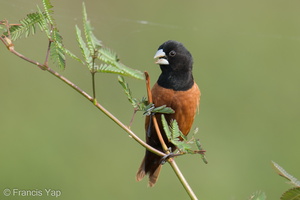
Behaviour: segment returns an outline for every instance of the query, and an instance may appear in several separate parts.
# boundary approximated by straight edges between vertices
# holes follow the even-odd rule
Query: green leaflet
[[[64,47],[62,37],[59,33],[59,31],[52,16],[53,12],[52,7],[50,0],[43,0],[43,11],[37,6],[38,12],[27,14],[27,16],[20,21],[20,25],[12,25],[9,30],[10,31],[3,34],[7,36],[10,33],[12,40],[16,40],[22,37],[27,37],[36,34],[37,29],[44,31],[48,38],[51,42],[50,51],[50,57],[54,64],[56,64],[60,69],[64,69],[66,60],[65,55],[69,55],[72,58],[82,63],[83,63],[77,56]]]
[[[298,187],[294,187],[296,188],[292,188],[288,190],[282,195],[280,199],[283,200],[300,200],[300,188]]]
[[[279,165],[273,161],[272,160],[272,164],[278,174],[286,179],[290,181],[290,183],[297,187],[295,187],[288,190],[282,195],[280,199],[283,200],[300,200],[300,181],[296,178],[290,174],[284,169]]]
[[[168,124],[166,120],[164,115],[162,113],[161,117],[163,128],[169,141],[175,145],[178,148],[180,152],[188,153],[192,153],[191,147],[188,143],[184,137],[181,141],[180,138],[179,138],[182,134],[180,130],[179,129],[178,124],[175,119],[171,121],[170,126]]]
[[[81,36],[81,31],[77,25],[76,28],[76,33],[77,39],[84,61],[64,47],[62,36],[60,34],[53,17],[53,7],[50,0],[43,0],[43,12],[39,7],[37,12],[28,14],[24,19],[20,20],[20,25],[12,25],[9,30],[4,33],[7,37],[9,33],[13,41],[23,37],[27,37],[36,34],[38,28],[45,33],[51,42],[50,49],[50,57],[54,64],[55,64],[61,69],[65,69],[66,59],[65,55],[67,55],[83,64],[86,64],[91,72],[113,73],[128,76],[142,80],[144,80],[144,74],[137,70],[130,68],[119,62],[119,58],[115,52],[103,46],[101,41],[93,34],[93,28],[88,20],[85,5],[83,2],[83,23],[84,37]],[[4,26],[0,26],[1,30],[5,31],[6,29]],[[96,63],[96,61],[100,61],[102,63]]]
[[[83,2],[83,24],[85,37],[87,44],[87,46],[90,52],[93,52],[102,46],[101,43],[101,41],[96,38],[92,31],[93,31],[93,29],[90,23],[87,18],[86,7],[85,9],[85,5]]]
[[[172,134],[173,132],[172,137],[173,138],[179,139],[177,138],[180,137],[182,134],[180,130],[179,131],[179,127],[178,124],[176,120],[172,120],[171,122],[171,126],[170,126],[172,130]]]
[[[84,62],[74,54],[64,47],[62,43],[56,43],[57,49],[58,47],[61,51],[65,52],[63,53],[69,56],[75,60],[83,64],[84,64]]]
[[[62,50],[64,49],[62,45],[62,36],[59,34],[57,29],[53,29],[53,42],[51,43],[50,50],[50,54],[51,58],[55,64],[56,63],[61,69],[64,69],[65,67],[65,52]]]
[[[79,46],[81,50],[81,52],[84,58],[85,62],[88,66],[89,70],[91,67],[90,65],[92,64],[92,59],[89,49],[88,49],[86,44],[83,39],[81,34],[81,30],[79,29],[77,25],[75,26],[76,30],[77,41],[79,44]]]
[[[43,5],[45,14],[47,19],[51,25],[54,25],[54,20],[52,16],[50,15],[53,14],[53,10],[51,10],[53,7],[51,3],[50,4],[50,0],[43,0]]]
[[[107,73],[111,73],[120,74],[124,75],[124,72],[122,70],[115,67],[109,64],[101,64],[96,68],[97,72]]]
[[[84,39],[81,34],[81,31],[77,25],[76,26],[77,41],[78,41],[80,48],[86,64],[91,72],[111,73],[118,74],[135,78],[143,80],[144,78],[143,73],[137,70],[130,68],[119,62],[117,54],[111,50],[103,46],[101,41],[97,39],[93,32],[93,28],[88,20],[85,5],[83,2],[83,19]],[[96,62],[98,60],[103,63],[97,64]]]
[[[203,151],[204,150],[201,144],[199,139],[196,139],[195,142],[197,147],[199,151]],[[208,162],[204,153],[202,153],[200,154],[202,159],[205,164],[208,164]]]
[[[168,124],[166,120],[164,115],[161,115],[161,118],[164,131],[166,135],[169,140],[172,140],[172,132],[171,132]]]
[[[265,193],[260,191],[258,191],[254,193],[250,196],[249,200],[266,200],[267,198]]]
[[[152,110],[153,113],[159,113],[168,114],[172,114],[176,112],[171,108],[169,107],[166,107],[166,105],[162,105],[164,106],[157,107]]]
[[[44,16],[37,12],[35,13],[31,13],[26,15],[28,16],[21,20],[20,19],[20,24],[22,25],[14,25],[10,27],[10,32],[12,40],[16,40],[22,37],[23,36],[27,37],[36,33],[36,26],[38,25],[41,31],[44,29],[41,26],[42,21]],[[5,35],[9,34],[6,31]]]
[[[279,165],[273,161],[272,162],[272,163],[277,173],[281,176],[285,178],[291,182],[291,184],[295,185],[296,187],[300,187],[300,181],[298,180],[287,172]]]
[[[136,111],[144,111],[146,107],[147,102],[148,103],[145,98],[143,98],[140,100],[139,100],[135,98],[133,98],[131,91],[128,84],[125,80],[124,77],[120,76],[118,76],[118,81],[123,88],[128,100],[132,105]]]

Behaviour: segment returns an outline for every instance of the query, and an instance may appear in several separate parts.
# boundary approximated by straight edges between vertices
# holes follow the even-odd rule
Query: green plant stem
[[[93,99],[96,99],[96,95],[95,82],[95,72],[91,72],[92,78],[92,88],[93,92],[92,90],[93,94]]]
[[[195,194],[192,189],[189,185],[185,178],[181,172],[179,168],[174,159],[170,158],[172,159],[168,159],[168,163],[170,164],[176,175],[180,181],[186,191],[192,200],[198,200],[197,196]]]
[[[94,55],[93,58],[93,67],[91,71],[92,79],[92,91],[93,95],[94,103],[96,102],[96,88],[95,88],[96,86],[95,81],[96,83],[95,76],[96,72],[95,67],[95,61],[96,57]]]
[[[52,44],[51,40],[49,40],[47,51],[46,56],[44,63],[45,66],[48,66],[48,62],[50,53],[51,44]]]

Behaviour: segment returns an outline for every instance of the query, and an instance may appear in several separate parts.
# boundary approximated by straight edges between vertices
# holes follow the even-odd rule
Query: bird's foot
[[[162,157],[160,161],[161,165],[165,164],[169,158],[172,158],[178,156],[178,154],[172,153],[172,152]]]

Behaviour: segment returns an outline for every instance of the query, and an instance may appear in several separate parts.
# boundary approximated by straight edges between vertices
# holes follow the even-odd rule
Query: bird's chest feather
[[[199,106],[200,96],[200,91],[196,83],[195,83],[192,88],[186,91],[176,91],[168,89],[161,87],[157,84],[155,84],[152,90],[153,101],[156,107],[160,106],[165,105],[172,108],[176,113],[166,116],[167,120],[175,119],[178,123],[180,129],[183,134],[187,135],[193,123],[195,115]]]

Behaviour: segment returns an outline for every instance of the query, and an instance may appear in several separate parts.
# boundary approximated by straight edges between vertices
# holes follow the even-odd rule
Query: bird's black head
[[[169,40],[162,44],[158,49],[158,50],[153,58],[158,59],[155,63],[159,64],[162,71],[162,73],[159,78],[158,84],[163,87],[176,90],[187,90],[192,87],[194,83],[192,73],[193,60],[192,56],[188,50],[184,47],[182,43],[173,40]]]

